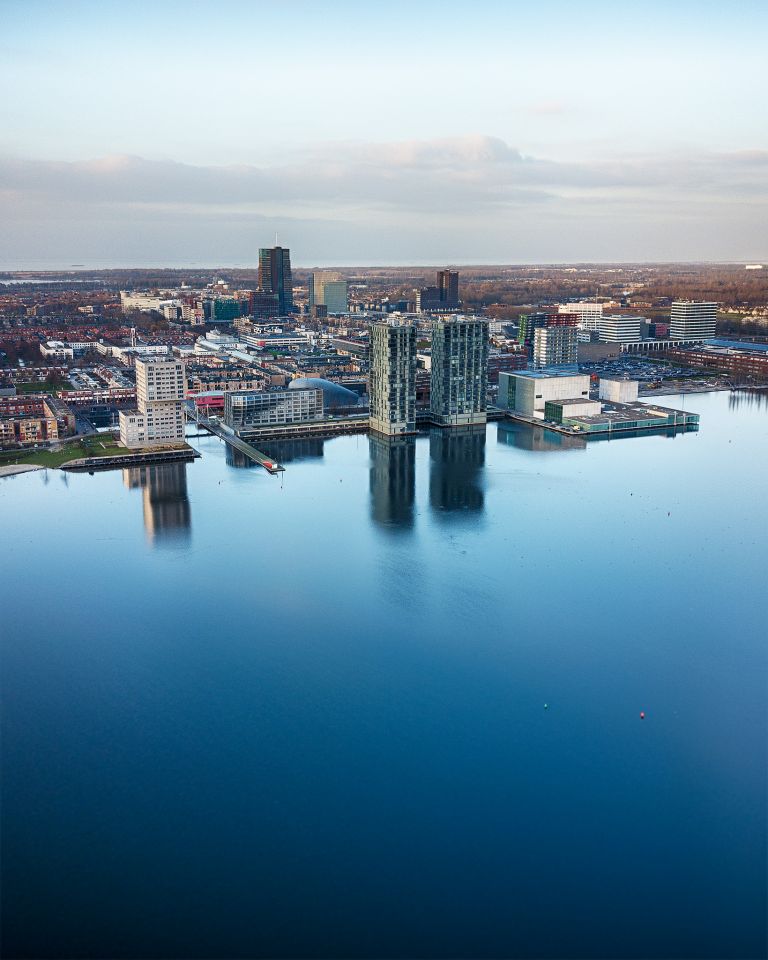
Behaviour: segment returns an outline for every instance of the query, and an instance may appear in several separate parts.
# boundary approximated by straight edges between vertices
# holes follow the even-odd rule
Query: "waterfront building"
[[[260,293],[276,295],[278,312],[281,316],[293,312],[293,288],[289,249],[276,246],[272,248],[260,248],[259,253],[258,280]]]
[[[370,406],[370,429],[386,435],[414,433],[416,429],[415,401],[416,353],[416,328],[406,320],[394,319],[372,322],[370,326],[370,379],[369,384]]]
[[[455,426],[486,423],[486,400],[488,369],[488,321],[483,319],[454,316],[435,319],[432,324],[431,376],[430,397],[430,417],[435,424],[443,426]]]
[[[717,317],[718,304],[714,302],[700,302],[683,300],[673,301],[671,308],[669,336],[671,340],[696,341],[702,341],[715,337]]]
[[[135,358],[137,410],[119,411],[120,443],[129,448],[154,446],[184,442],[184,430],[185,422],[183,406],[186,385],[185,366],[183,361],[150,356]]]
[[[560,373],[551,374],[539,371],[526,371],[517,373],[503,372],[499,374],[498,406],[509,411],[519,413],[527,417],[544,417],[546,402],[570,399],[589,399],[590,379],[588,375]]]
[[[610,343],[633,343],[641,341],[641,327],[646,322],[643,317],[615,314],[602,317],[599,326],[600,341]]]
[[[252,391],[238,391],[225,394],[224,411],[224,423],[236,432],[255,427],[278,424],[293,424],[322,419],[324,410],[322,388],[292,389],[260,392]]]

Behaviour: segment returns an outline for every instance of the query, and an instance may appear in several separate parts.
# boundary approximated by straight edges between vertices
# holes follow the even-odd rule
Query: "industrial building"
[[[416,432],[416,328],[407,321],[394,318],[370,323],[370,380],[369,384],[370,406],[370,429],[391,436]]]
[[[488,369],[488,321],[483,319],[456,316],[436,318],[432,324],[430,408],[431,421],[440,426],[457,426],[486,423],[486,400]]]

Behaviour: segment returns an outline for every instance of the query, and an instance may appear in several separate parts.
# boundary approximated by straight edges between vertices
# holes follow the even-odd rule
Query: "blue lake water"
[[[362,435],[268,447],[287,467],[282,479],[239,466],[215,437],[193,439],[203,458],[189,465],[79,476],[51,470],[0,480],[2,683],[2,880],[5,957],[167,958],[326,957],[758,958],[766,952],[766,745],[768,654],[768,397],[713,392],[665,401],[701,413],[699,432],[582,443],[511,424],[456,436],[437,431],[393,446]]]

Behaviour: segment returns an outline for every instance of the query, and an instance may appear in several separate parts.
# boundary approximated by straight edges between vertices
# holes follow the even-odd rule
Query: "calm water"
[[[282,480],[238,466],[215,438],[193,440],[205,456],[190,466],[72,476],[55,471],[0,480],[3,725],[3,875],[5,955],[24,957],[529,957],[758,958],[766,948],[766,699],[768,399],[722,393],[668,399],[702,415],[700,432],[580,444],[540,431],[493,424],[481,435],[432,434],[394,447],[359,436],[270,448],[288,467]]]

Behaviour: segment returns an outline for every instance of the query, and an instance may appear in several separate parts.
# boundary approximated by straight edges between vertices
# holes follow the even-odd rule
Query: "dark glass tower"
[[[439,293],[439,298],[441,305],[453,308],[458,307],[459,303],[458,284],[459,273],[446,269],[437,272],[437,285]]]
[[[259,253],[259,260],[258,279],[260,292],[276,294],[278,303],[278,312],[281,316],[293,311],[293,302],[292,278],[289,249],[278,246],[272,248],[260,248]]]

